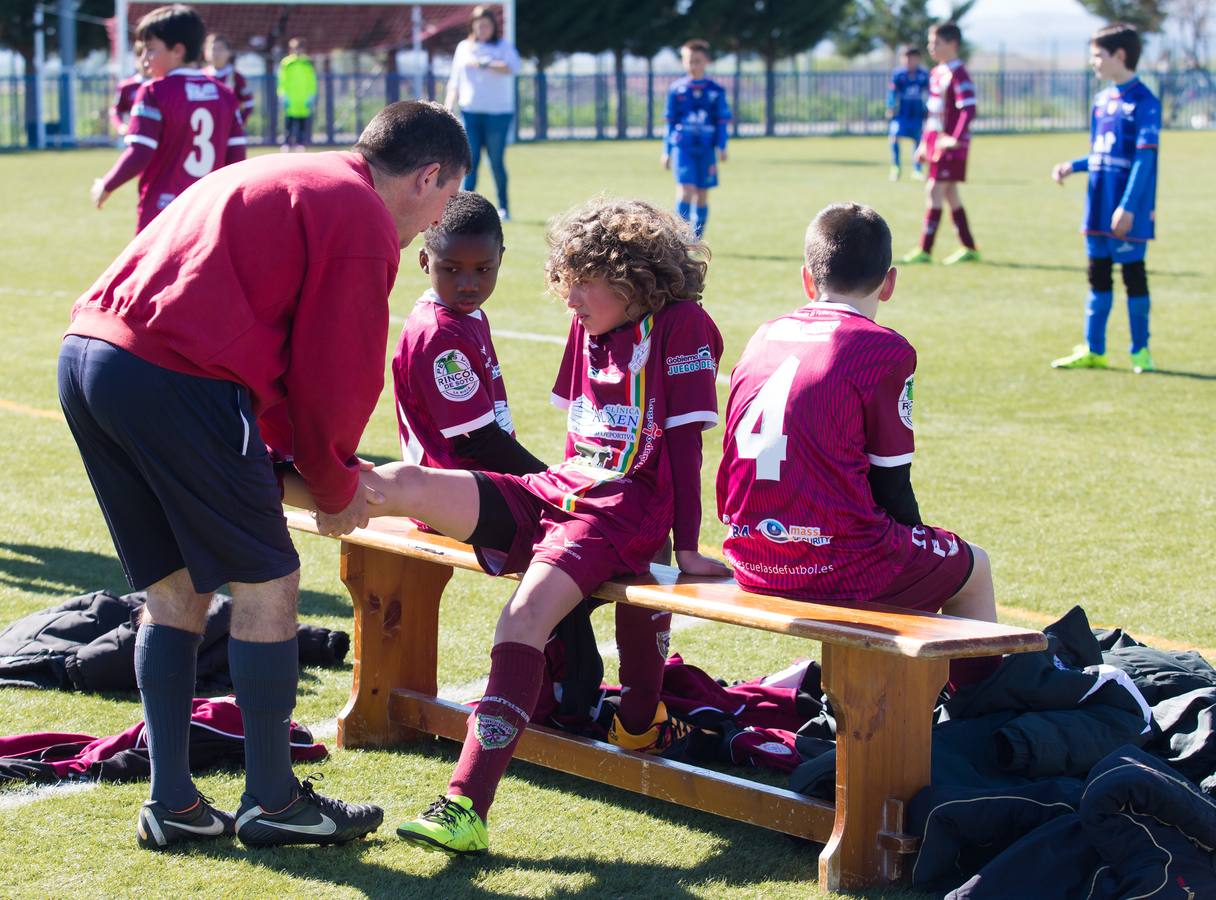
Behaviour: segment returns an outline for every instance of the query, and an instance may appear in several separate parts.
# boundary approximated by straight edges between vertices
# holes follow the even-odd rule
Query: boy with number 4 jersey
[[[1155,202],[1161,107],[1157,98],[1135,74],[1141,50],[1140,36],[1131,25],[1113,24],[1096,31],[1091,41],[1091,66],[1098,77],[1113,83],[1095,97],[1091,116],[1090,155],[1056,165],[1052,177],[1060,184],[1072,173],[1088,170],[1086,210],[1082,228],[1087,240],[1089,290],[1085,344],[1078,345],[1071,354],[1051,362],[1054,368],[1106,368],[1106,327],[1113,300],[1112,263],[1119,262],[1127,295],[1132,368],[1135,373],[1151,372],[1154,367],[1148,346],[1150,301],[1145,264],[1147,242],[1155,237]]]
[[[100,209],[112,192],[138,174],[137,232],[142,231],[162,210],[189,186],[215,169],[245,159],[246,141],[236,96],[227,88],[195,67],[201,56],[206,27],[196,11],[188,6],[178,4],[157,8],[140,20],[135,37],[141,43],[140,64],[148,79],[137,90],[125,139],[126,149],[108,174],[95,181],[91,193],[94,204]]]
[[[802,278],[809,304],[763,325],[750,341],[732,374],[722,460],[717,479],[718,513],[730,530],[723,546],[741,589],[818,602],[874,603],[996,621],[990,564],[984,551],[947,530],[923,524],[909,478],[913,453],[912,406],[916,352],[903,337],[873,321],[879,305],[893,295],[897,271],[891,268],[891,234],[884,220],[872,209],[855,204],[836,204],[821,211],[807,230]],[[950,678],[956,685],[979,680],[993,668],[990,659],[952,661]]]

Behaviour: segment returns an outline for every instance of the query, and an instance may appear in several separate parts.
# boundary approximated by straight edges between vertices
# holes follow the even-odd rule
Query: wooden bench
[[[515,757],[650,796],[825,844],[819,858],[819,883],[832,890],[890,883],[902,877],[902,855],[916,851],[918,839],[903,833],[903,804],[930,782],[931,714],[953,658],[1042,650],[1047,644],[1041,632],[891,608],[830,606],[740,592],[733,581],[680,576],[674,568],[654,565],[650,576],[606,582],[595,594],[596,598],[820,641],[823,684],[837,719],[836,803],[830,804],[786,790],[677,762],[631,752],[533,724],[525,730]],[[338,719],[338,745],[347,748],[401,745],[435,735],[462,742],[470,708],[437,698],[438,613],[442,593],[455,568],[481,571],[470,546],[419,531],[406,520],[383,518],[341,539],[341,575],[354,603],[353,691]],[[316,534],[315,524],[308,514],[288,511],[289,526]]]

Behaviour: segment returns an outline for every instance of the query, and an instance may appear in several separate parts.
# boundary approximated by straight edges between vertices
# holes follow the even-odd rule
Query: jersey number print
[[[756,480],[780,481],[781,475],[781,464],[787,457],[787,436],[784,430],[787,402],[799,364],[798,358],[790,354],[765,382],[744,413],[734,435],[739,457],[743,459],[753,459],[756,463]]]
[[[211,141],[214,131],[214,119],[212,114],[206,107],[197,107],[190,116],[190,125],[194,134],[193,141],[195,150],[184,160],[183,167],[191,177],[200,178],[211,172],[214,167],[216,159],[216,151]]]

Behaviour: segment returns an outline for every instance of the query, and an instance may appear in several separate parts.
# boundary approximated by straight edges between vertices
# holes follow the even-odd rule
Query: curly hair
[[[674,301],[701,299],[710,255],[707,245],[693,237],[687,222],[644,201],[596,197],[551,222],[547,236],[549,254],[545,268],[551,292],[564,299],[571,284],[602,277],[610,289],[627,302],[627,316],[634,322]]]

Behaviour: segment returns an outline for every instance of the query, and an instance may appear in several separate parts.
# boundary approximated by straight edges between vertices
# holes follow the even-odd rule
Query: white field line
[[[565,346],[566,339],[556,335],[500,329],[494,329],[494,335],[508,339],[561,346]],[[719,385],[729,386],[729,375],[719,374],[716,380]],[[395,315],[390,315],[390,322],[402,326],[406,320],[402,317]]]
[[[78,295],[68,291],[60,289],[29,289],[0,285],[0,295],[37,298],[45,297],[50,298],[59,298],[74,297]]]
[[[52,785],[36,786],[8,789],[0,794],[0,811],[21,807],[49,798],[58,798],[92,789],[98,786],[98,782],[71,782]]]

